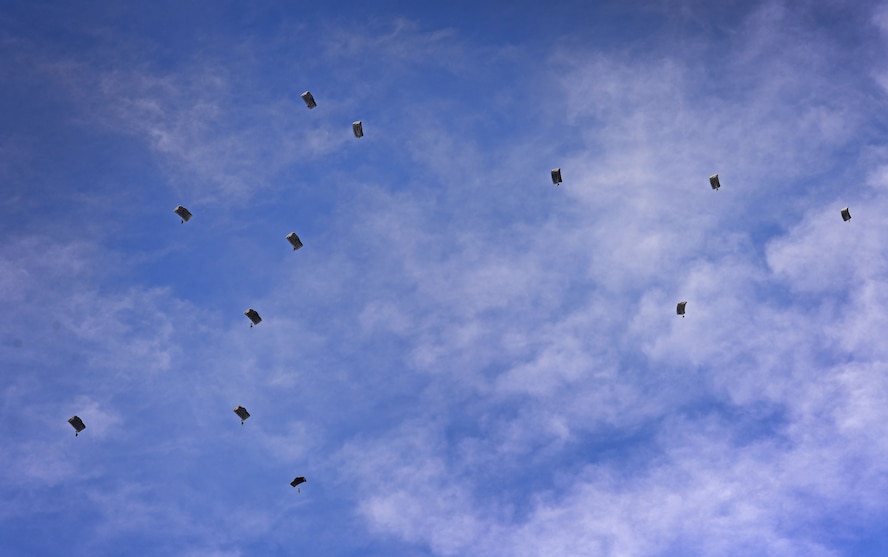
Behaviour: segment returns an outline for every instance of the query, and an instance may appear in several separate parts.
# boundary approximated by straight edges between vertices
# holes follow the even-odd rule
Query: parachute
[[[362,122],[360,121],[356,121],[352,123],[353,128],[353,132],[356,138],[358,138],[363,137],[364,133],[363,135]]]
[[[685,313],[685,309],[687,302],[688,301],[682,301],[677,304],[677,314],[680,315],[684,317]]]
[[[302,483],[304,483],[307,481],[305,477],[300,476],[295,478],[294,479],[294,480],[290,482],[291,487],[296,487]],[[301,489],[298,489],[299,492],[301,492]]]
[[[850,220],[851,218],[850,211],[848,207],[846,207],[841,210],[841,214],[844,221],[846,222]]]
[[[257,311],[252,308],[250,308],[243,313],[250,319],[251,323],[250,327],[259,324],[262,320]]]
[[[303,243],[295,232],[292,232],[285,237],[290,243],[293,247],[294,251],[299,249],[303,247]]]
[[[311,109],[316,108],[317,104],[313,96],[310,91],[305,91],[301,96],[305,103],[308,108]]]
[[[186,208],[180,205],[173,210],[181,219],[181,223],[187,222],[192,217],[192,213]]]
[[[250,416],[249,412],[242,406],[237,406],[233,410],[241,420],[242,426],[245,420],[249,418]]]
[[[562,183],[561,168],[556,168],[551,170],[551,177],[553,184],[557,186],[558,184]]]
[[[718,174],[713,174],[709,179],[712,189],[717,191],[720,187],[720,183],[719,179]]]
[[[68,421],[72,426],[75,430],[75,437],[79,435],[79,432],[83,431],[86,427],[81,418],[75,415],[68,419]]]

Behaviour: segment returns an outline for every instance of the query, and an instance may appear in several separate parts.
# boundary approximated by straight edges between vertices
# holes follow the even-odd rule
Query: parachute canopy
[[[293,247],[294,251],[299,249],[303,247],[303,243],[295,232],[292,232],[285,237],[290,243]]]
[[[355,121],[357,122],[353,122],[353,132],[356,138],[358,138],[363,137],[364,133],[363,135],[362,122],[360,121]]]
[[[720,183],[719,179],[718,174],[713,174],[709,179],[712,189],[717,191],[720,187]]]
[[[685,314],[685,309],[687,302],[688,301],[682,301],[677,304],[677,314],[680,315],[684,316]]]
[[[183,223],[187,221],[192,217],[192,213],[186,208],[180,205],[173,210],[181,219]]]
[[[305,91],[301,96],[305,103],[308,108],[311,109],[316,108],[317,104],[313,96],[310,91]]]
[[[296,477],[290,484],[291,486],[296,487],[300,484],[304,483],[307,481],[305,477],[299,476],[300,477]]]
[[[249,412],[242,406],[237,406],[233,410],[238,416],[241,420],[243,426],[244,421],[250,417]]]
[[[250,319],[251,323],[251,327],[254,325],[259,324],[262,320],[257,311],[252,308],[250,308],[243,313]]]
[[[75,436],[78,436],[80,432],[85,429],[85,425],[80,417],[79,418],[76,414],[67,420],[73,426],[75,430]]]
[[[562,179],[561,170],[560,168],[556,168],[551,170],[551,177],[553,184],[557,186],[558,184],[562,183]]]
[[[848,207],[846,207],[841,210],[842,217],[845,222],[849,221],[851,218],[850,211]]]

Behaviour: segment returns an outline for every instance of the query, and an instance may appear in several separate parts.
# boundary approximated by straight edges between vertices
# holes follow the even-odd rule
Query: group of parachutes
[[[191,219],[193,215],[186,207],[179,205],[174,209],[174,213],[179,216],[183,224]],[[262,321],[261,317],[255,309],[249,308],[243,312],[250,321],[250,327],[257,325]],[[68,421],[75,430],[75,437],[86,428],[81,418],[76,415],[71,417]],[[302,241],[295,232],[291,232],[285,237],[295,251],[303,247]],[[306,90],[301,96],[308,109],[316,108],[317,104],[311,92]],[[250,417],[250,413],[243,406],[239,405],[232,410],[241,420],[241,424]],[[563,182],[561,168],[553,168],[550,174],[553,185],[557,186]],[[352,123],[353,134],[357,138],[364,137],[362,121],[358,120]],[[712,190],[717,191],[721,186],[718,174],[713,174],[709,179]],[[681,301],[677,304],[676,313],[684,318],[688,301]],[[305,482],[306,478],[302,476],[298,476],[290,482],[291,486],[296,487]],[[849,208],[845,207],[840,212],[845,223],[851,219]]]
[[[87,428],[80,416],[75,415],[67,420],[75,430],[75,438],[78,434]],[[186,207],[179,205],[172,211],[181,218],[182,224],[189,221],[193,215]],[[261,317],[255,309],[249,307],[244,313],[250,321],[250,327],[257,325],[262,321]],[[303,247],[302,241],[295,232],[291,232],[285,237],[295,251]],[[300,95],[309,110],[315,108],[317,104],[311,92],[307,91]],[[241,424],[251,416],[245,407],[238,405],[232,410],[241,420]],[[355,137],[360,138],[364,136],[363,131],[362,120],[352,122],[352,130]],[[289,484],[301,491],[297,486],[307,481],[304,476],[297,476]]]

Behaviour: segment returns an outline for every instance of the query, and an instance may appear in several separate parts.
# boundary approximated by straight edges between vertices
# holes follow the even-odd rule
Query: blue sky
[[[888,326],[888,116],[888,4],[873,2],[662,2],[338,2],[156,2],[144,7],[111,2],[6,2],[0,10],[0,233],[0,298],[8,316],[0,325],[0,402],[4,447],[0,457],[0,542],[3,555],[630,556],[881,556],[888,553],[888,344],[882,339]],[[66,420],[76,413],[88,427],[78,438]],[[284,237],[295,230],[306,246],[294,253]],[[171,211],[181,203],[195,215],[186,225]],[[257,309],[264,321],[251,329],[243,310]],[[311,89],[319,106],[309,111],[298,95]],[[253,415],[242,427],[232,409],[239,404]],[[560,166],[564,183],[553,187],[548,171]],[[299,493],[288,484],[298,474],[308,478]],[[354,120],[363,120],[365,137],[352,137]],[[721,175],[721,191],[708,187],[713,172]],[[686,318],[674,314],[680,300],[688,300]]]

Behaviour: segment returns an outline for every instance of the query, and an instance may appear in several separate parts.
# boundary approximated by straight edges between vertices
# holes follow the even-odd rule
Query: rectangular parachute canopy
[[[305,477],[297,477],[289,484],[294,487],[295,487],[302,483],[304,483],[307,481]]]
[[[719,179],[718,174],[715,174],[709,177],[710,184],[713,190],[718,190],[720,187],[720,183]]]
[[[317,104],[313,96],[310,91],[305,91],[301,96],[305,103],[308,108],[311,109],[316,108]]]
[[[562,179],[561,170],[560,168],[556,168],[551,170],[551,177],[553,184],[557,186],[558,184],[562,183]]]
[[[192,217],[192,213],[186,208],[180,205],[173,210],[181,218],[183,223],[188,221]]]
[[[685,315],[685,309],[687,302],[688,301],[682,301],[678,303],[677,308],[677,314],[682,316]]]
[[[285,237],[290,243],[293,247],[294,251],[299,249],[303,247],[303,243],[295,232],[292,232]]]
[[[251,328],[253,324],[254,325],[259,324],[262,320],[257,311],[252,308],[250,308],[243,313],[250,319],[251,323]]]
[[[849,221],[851,218],[850,211],[848,207],[846,207],[841,210],[842,217],[845,222]]]
[[[235,407],[233,411],[235,412],[242,422],[250,417],[249,413],[244,407],[239,405],[239,406]]]
[[[76,431],[76,435],[85,429],[85,425],[80,417],[75,415],[68,419],[68,421]]]
[[[353,132],[356,138],[358,138],[363,137],[362,122],[360,121],[355,121],[357,122],[353,122]]]

